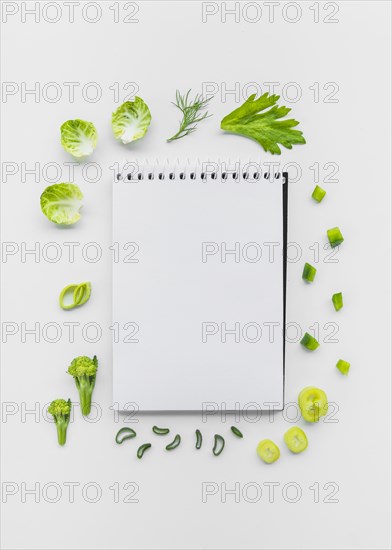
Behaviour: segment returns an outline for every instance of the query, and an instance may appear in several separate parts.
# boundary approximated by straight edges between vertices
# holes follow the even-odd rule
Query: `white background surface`
[[[64,96],[53,104],[44,96],[23,98],[20,91],[2,101],[2,162],[17,162],[18,173],[2,182],[2,239],[18,243],[59,243],[63,257],[56,263],[48,263],[46,253],[23,262],[20,252],[3,262],[2,321],[17,323],[18,333],[4,344],[2,358],[2,480],[3,484],[2,543],[5,549],[245,548],[282,549],[389,548],[390,321],[389,317],[390,187],[389,159],[390,39],[390,4],[386,2],[339,2],[336,24],[322,22],[331,9],[320,1],[320,23],[315,23],[311,3],[301,2],[302,15],[296,24],[286,20],[295,16],[280,4],[271,23],[265,5],[259,22],[251,23],[254,12],[222,22],[221,12],[202,23],[202,3],[139,3],[138,24],[114,23],[110,2],[102,3],[102,19],[88,24],[75,9],[75,23],[69,23],[65,10],[58,23],[23,21],[19,12],[2,25],[2,79],[20,86],[58,82]],[[306,427],[310,448],[301,456],[290,456],[281,439],[295,411],[259,419],[245,418],[238,422],[246,437],[234,441],[228,431],[233,418],[209,417],[205,424],[199,415],[150,415],[137,418],[138,443],[149,439],[152,424],[164,424],[183,435],[183,445],[173,453],[166,453],[159,441],[142,461],[135,459],[136,441],[118,448],[112,439],[120,426],[110,409],[112,392],[110,309],[110,187],[112,162],[137,158],[256,157],[275,161],[256,144],[240,137],[223,135],[218,122],[244,98],[221,94],[223,87],[231,88],[276,81],[279,94],[287,83],[297,82],[303,97],[290,105],[309,143],[282,153],[281,163],[297,162],[303,175],[290,191],[289,240],[300,244],[303,256],[288,269],[288,321],[298,323],[305,330],[318,321],[322,344],[315,354],[306,354],[297,343],[287,345],[286,400],[293,403],[301,389],[310,384],[322,387],[339,410],[326,422]],[[74,178],[86,195],[82,221],[65,232],[50,224],[40,212],[39,197],[48,181],[42,170],[49,161],[60,165],[59,181],[67,181],[67,156],[59,144],[59,126],[66,119],[79,117],[95,121],[101,140],[91,160],[102,166],[102,176],[96,184],[86,181],[79,167]],[[84,421],[76,408],[65,449],[57,447],[54,427],[44,419],[45,404],[58,396],[77,398],[72,379],[64,373],[73,356],[97,353],[101,363],[94,397],[102,414],[97,422]],[[154,116],[147,137],[128,149],[113,141],[109,115],[116,105],[111,88],[117,81],[121,87],[120,102],[124,100],[123,84],[135,81]],[[217,82],[217,96],[210,102],[214,115],[194,135],[172,145],[164,142],[176,129],[178,113],[170,105],[176,88],[200,90],[203,82]],[[327,252],[322,250],[315,284],[306,287],[301,280],[303,262],[315,260],[310,245],[326,242],[325,230],[338,225],[346,238],[335,263],[325,263]],[[66,283],[91,279],[94,293],[87,306],[66,316],[57,306],[57,293]],[[269,437],[281,445],[281,460],[268,468],[254,453],[258,440]],[[319,163],[321,184],[329,192],[321,205],[314,204],[310,198],[314,183],[313,163]],[[80,329],[91,320],[103,326],[102,338],[95,344],[84,342]],[[102,260],[94,264],[84,260],[79,250],[93,240],[103,248]],[[89,103],[79,93],[87,82],[97,82],[103,94],[99,102]],[[227,447],[219,459],[211,456],[211,438],[217,431],[227,436]],[[40,323],[40,343],[30,336],[22,343],[20,323]],[[63,331],[56,345],[42,335],[45,323],[58,322]],[[344,292],[345,308],[337,315],[329,302],[332,292]],[[334,366],[340,357],[353,363],[349,378],[343,378]],[[127,481],[138,485],[137,502],[123,503]],[[327,161],[339,165],[336,183],[324,182]],[[328,321],[339,325],[336,344],[325,342]],[[202,482],[217,484],[218,493],[202,501]],[[204,433],[206,445],[196,453],[193,432],[198,426]],[[29,168],[38,161],[40,174],[22,179],[22,162]],[[69,343],[64,322],[79,322],[73,343]],[[81,242],[70,264],[63,242]],[[80,82],[70,103],[63,82]],[[298,502],[287,502],[294,494],[288,483],[297,483],[302,492]],[[239,489],[239,495],[222,498],[222,486]],[[64,483],[78,483],[72,503]],[[268,482],[277,482],[273,503],[268,499]],[[339,87],[332,104],[323,101],[335,87]],[[39,502],[23,492],[36,486]],[[320,486],[320,501],[316,503],[311,486]],[[121,489],[118,503],[111,488],[117,482]],[[101,491],[100,501],[91,504],[95,487]],[[262,489],[261,498],[252,504],[256,486]],[[315,102],[314,83],[319,83],[320,99]],[[336,487],[335,502],[324,502]],[[14,488],[15,495],[3,495],[6,489]]]

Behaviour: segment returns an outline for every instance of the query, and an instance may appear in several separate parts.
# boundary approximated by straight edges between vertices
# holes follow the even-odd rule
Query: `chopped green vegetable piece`
[[[289,429],[284,435],[284,440],[286,444],[290,451],[297,454],[303,452],[308,446],[308,442],[307,437],[304,431],[296,426]]]
[[[217,434],[215,434],[214,437],[214,442],[213,453],[215,456],[219,456],[222,452],[225,446],[225,440],[221,435]]]
[[[67,429],[69,424],[72,405],[69,398],[67,402],[63,399],[59,399],[52,401],[48,408],[48,412],[54,417],[55,424],[56,424],[58,440],[59,445],[63,446],[66,442]]]
[[[79,211],[82,206],[83,195],[78,186],[71,183],[59,183],[47,187],[41,195],[40,200],[41,209],[44,215],[53,223],[61,225],[70,225],[76,223],[81,217]]]
[[[326,191],[317,185],[316,185],[315,189],[314,189],[312,194],[312,198],[319,203],[321,202],[326,194]]]
[[[91,283],[87,282],[79,284],[72,284],[65,287],[61,292],[59,298],[59,304],[61,308],[65,310],[69,310],[82,305],[87,302],[90,297],[91,293]],[[73,302],[69,304],[65,304],[64,301],[67,295],[72,292],[73,298]]]
[[[197,123],[211,116],[207,112],[201,113],[206,107],[211,98],[204,99],[202,95],[196,95],[193,101],[189,99],[190,89],[186,94],[182,95],[177,89],[176,94],[176,102],[172,103],[181,111],[183,115],[178,132],[166,141],[170,142],[179,139],[195,131],[197,126]]]
[[[250,138],[258,142],[262,146],[265,151],[269,151],[273,154],[281,154],[281,150],[278,143],[291,150],[294,144],[302,144],[306,143],[301,131],[291,129],[300,123],[293,119],[279,120],[286,116],[292,109],[282,106],[280,107],[276,104],[280,96],[266,93],[257,99],[255,94],[251,95],[242,105],[223,118],[221,122],[221,129]],[[271,107],[268,111],[265,110]]]
[[[147,131],[151,121],[151,113],[146,103],[139,97],[135,97],[134,101],[128,101],[119,106],[116,111],[112,115],[112,128],[115,138],[121,140],[124,145],[137,140],[143,138]]]
[[[260,441],[258,445],[256,450],[258,455],[265,463],[269,464],[274,462],[278,460],[280,456],[280,450],[278,446],[272,441],[268,439]]]
[[[149,443],[147,443],[140,446],[137,451],[137,458],[141,459],[146,451],[150,448],[151,448],[151,444]]]
[[[196,435],[196,449],[200,449],[202,445],[202,435],[200,431],[200,430],[197,429],[195,433]]]
[[[339,293],[337,293],[333,294],[332,299],[332,301],[336,311],[338,311],[343,308],[343,297],[341,292]]]
[[[337,227],[327,230],[327,234],[331,247],[333,248],[341,244],[344,240],[344,239],[340,230],[338,227]]]
[[[98,369],[98,361],[95,355],[92,360],[86,356],[79,356],[73,360],[67,372],[74,377],[76,386],[79,392],[80,402],[82,414],[86,417],[91,411],[91,405],[92,395],[95,385],[97,369]]]
[[[312,336],[307,332],[306,332],[300,342],[302,346],[303,346],[309,350],[312,351],[316,350],[319,346],[320,345],[318,341]]]
[[[341,359],[337,362],[336,366],[338,369],[342,374],[347,376],[349,372],[350,367],[350,363],[347,362]]]
[[[153,426],[152,430],[155,434],[160,435],[166,435],[171,431],[167,428],[160,428],[156,426]]]
[[[61,144],[66,151],[76,158],[80,159],[89,156],[93,151],[97,145],[98,137],[97,131],[93,123],[78,119],[73,120],[69,120],[62,124],[60,131],[61,133]]]
[[[180,445],[181,441],[181,436],[178,434],[177,434],[172,442],[166,446],[166,450],[170,451],[176,448]]]
[[[315,387],[310,386],[305,388],[299,393],[298,402],[304,420],[308,422],[318,422],[321,416],[325,416],[328,411],[328,402],[327,397],[324,391]]]
[[[134,429],[127,427],[125,427],[120,429],[116,435],[115,440],[117,444],[121,444],[126,440],[136,437],[136,433]]]
[[[231,426],[231,430],[233,433],[235,435],[240,438],[243,438],[243,434],[242,433],[239,429],[234,426]]]
[[[305,281],[309,282],[313,282],[317,271],[317,269],[310,264],[309,263],[305,263],[303,270],[302,277]]]

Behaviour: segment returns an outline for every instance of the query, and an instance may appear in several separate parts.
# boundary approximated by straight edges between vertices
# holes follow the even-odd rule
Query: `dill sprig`
[[[189,99],[190,90],[183,96],[177,89],[176,94],[176,102],[172,102],[182,113],[183,115],[178,132],[166,141],[170,142],[174,140],[179,139],[195,131],[197,123],[211,116],[207,112],[201,113],[206,107],[211,98],[206,99],[200,94],[195,97],[193,101]]]

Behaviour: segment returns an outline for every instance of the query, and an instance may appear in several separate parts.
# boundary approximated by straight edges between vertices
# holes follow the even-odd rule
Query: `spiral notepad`
[[[259,163],[209,163],[169,166],[128,163],[113,182],[113,239],[118,253],[113,264],[113,323],[116,328],[113,349],[114,383],[114,402],[119,410],[134,408],[144,411],[280,410],[284,400],[284,351],[287,212],[287,173],[265,171]]]

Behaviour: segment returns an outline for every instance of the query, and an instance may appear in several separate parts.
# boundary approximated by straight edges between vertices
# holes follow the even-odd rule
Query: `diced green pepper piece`
[[[317,271],[317,269],[310,264],[306,262],[303,269],[302,278],[308,282],[313,282]]]
[[[313,191],[312,196],[313,199],[319,203],[321,202],[326,194],[326,191],[317,185],[316,186]]]
[[[324,391],[315,387],[310,386],[305,388],[299,393],[298,402],[304,420],[308,422],[318,422],[321,416],[325,416],[328,411],[328,402],[327,397]]]
[[[333,294],[332,299],[333,304],[336,311],[338,311],[343,308],[343,297],[341,292]]]
[[[307,437],[304,431],[296,426],[289,429],[284,435],[284,440],[286,444],[290,451],[297,454],[303,452],[308,446],[308,442]]]
[[[327,234],[331,247],[333,248],[341,244],[344,240],[343,236],[339,228],[337,227],[336,227],[331,229],[327,230]]]
[[[306,332],[300,342],[304,347],[311,351],[312,351],[316,350],[319,346],[320,345],[318,341],[312,336],[308,333]]]
[[[350,363],[347,362],[341,359],[337,362],[336,366],[338,369],[342,374],[347,376],[349,372],[350,367]]]
[[[280,451],[278,446],[272,441],[268,439],[260,441],[258,445],[256,450],[258,455],[265,463],[269,464],[274,462],[278,460],[280,456]]]

